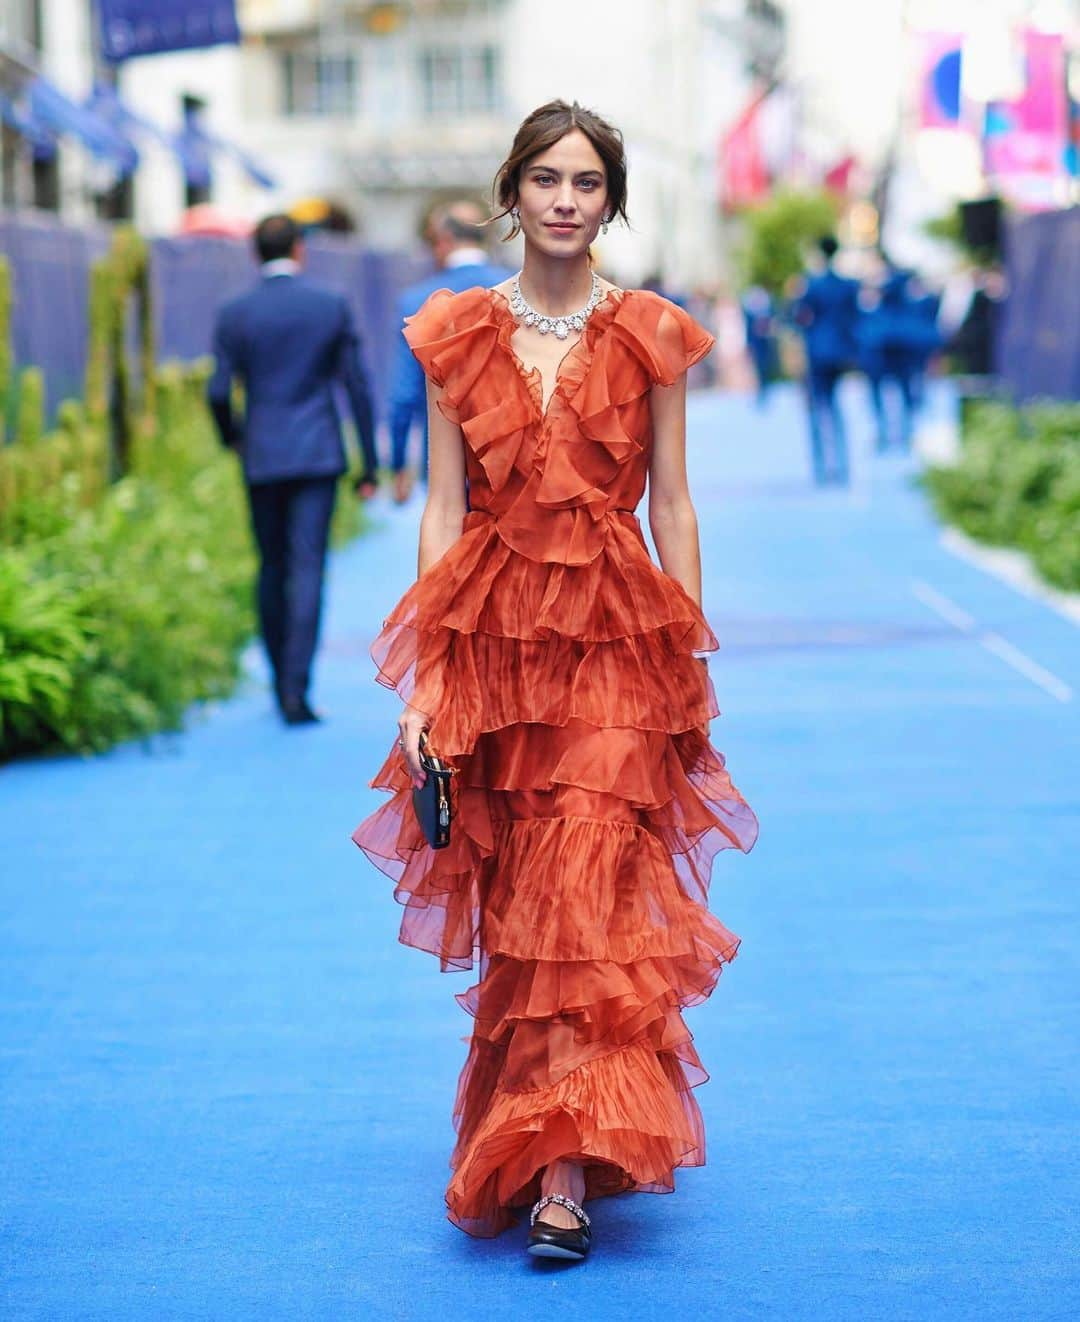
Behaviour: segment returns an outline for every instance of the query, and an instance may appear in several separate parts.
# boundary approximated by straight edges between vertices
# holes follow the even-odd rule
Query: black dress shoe
[[[534,1206],[531,1213],[527,1251],[531,1256],[577,1261],[587,1258],[591,1245],[590,1219],[580,1206],[561,1193],[542,1197]],[[550,1203],[556,1203],[570,1211],[580,1221],[578,1227],[570,1229],[557,1226],[539,1219],[540,1212]]]
[[[305,699],[290,701],[282,701],[281,706],[282,718],[287,725],[296,726],[322,722],[323,718],[311,708]]]

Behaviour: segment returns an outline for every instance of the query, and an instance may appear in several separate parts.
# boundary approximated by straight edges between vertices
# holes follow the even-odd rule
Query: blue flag
[[[98,0],[101,30],[101,50],[106,60],[116,63],[136,56],[239,42],[240,34],[236,16],[235,0]]]

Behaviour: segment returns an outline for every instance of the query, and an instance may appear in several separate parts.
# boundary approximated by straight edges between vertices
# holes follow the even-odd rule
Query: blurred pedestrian
[[[776,311],[772,297],[766,289],[759,285],[752,285],[744,291],[741,304],[745,328],[746,348],[753,367],[756,380],[756,400],[759,408],[765,404],[769,387],[777,379],[779,364],[776,324]]]
[[[970,298],[959,325],[949,339],[946,346],[957,370],[955,385],[957,390],[961,428],[967,424],[972,409],[979,400],[993,396],[997,388],[996,357],[1007,291],[1004,275],[1000,268],[975,269],[972,274]]]
[[[427,237],[438,268],[434,274],[410,286],[400,295],[397,308],[399,324],[415,314],[432,293],[443,287],[458,292],[474,286],[492,286],[506,279],[510,271],[489,261],[484,246],[486,236],[484,211],[477,203],[464,199],[435,208],[428,220]],[[425,378],[402,333],[397,335],[389,403],[391,442],[391,463],[395,500],[400,504],[409,498],[415,478],[407,463],[408,440],[414,424],[419,422],[423,430],[420,475],[426,482],[428,441]]]
[[[995,347],[1004,300],[1005,282],[1000,271],[990,268],[976,270],[973,275],[970,298],[960,324],[950,339],[948,349],[955,359],[960,371],[970,376],[989,380],[995,373]]]
[[[859,316],[859,283],[836,272],[833,265],[839,246],[834,236],[821,238],[819,246],[824,262],[824,270],[804,277],[803,287],[792,308],[792,316],[804,336],[807,362],[806,389],[813,475],[819,485],[831,482],[846,484],[849,479],[846,431],[837,389],[844,373],[854,365],[856,354],[856,327]]]
[[[686,308],[688,301],[685,296],[671,287],[661,271],[655,270],[645,276],[641,283],[640,288],[650,291],[680,307]]]
[[[939,323],[942,297],[940,292],[927,287],[917,274],[908,285],[908,294],[919,339],[913,349],[912,393],[916,412],[920,411],[925,401],[927,375],[932,361],[943,347],[944,339]]]
[[[375,492],[376,464],[372,407],[352,315],[345,298],[311,283],[301,275],[305,249],[296,223],[287,215],[271,215],[256,227],[254,239],[262,273],[258,285],[220,309],[214,335],[215,366],[208,388],[209,402],[224,444],[237,450],[242,461],[260,562],[257,596],[260,623],[281,715],[288,725],[306,724],[319,719],[308,702],[311,667],[318,636],[325,560],[338,480],[347,467],[334,388],[338,382],[345,389],[358,432],[363,467],[355,489],[365,499]],[[242,421],[234,414],[231,397],[234,379],[244,383],[245,407]]]
[[[936,328],[936,302],[921,304],[912,271],[889,266],[879,289],[870,292],[864,304],[858,332],[860,364],[867,376],[876,424],[876,448],[880,453],[894,444],[905,450],[910,448],[915,416],[921,396],[920,382],[930,356],[941,345]],[[894,427],[890,416],[898,413],[898,422]]]

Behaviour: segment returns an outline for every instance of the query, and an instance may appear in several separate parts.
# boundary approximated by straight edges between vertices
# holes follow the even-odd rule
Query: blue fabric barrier
[[[222,238],[180,237],[155,240],[151,246],[159,357],[189,360],[209,352],[214,321],[220,305],[249,286],[259,275],[248,243]],[[313,235],[306,242],[306,273],[311,279],[348,297],[362,340],[364,361],[369,373],[377,412],[383,414],[394,339],[400,332],[394,308],[398,292],[427,269],[422,261],[411,254],[369,251],[353,240]]]
[[[107,251],[110,236],[105,228],[71,228],[44,217],[0,214],[0,252],[11,264],[13,293],[12,336],[16,366],[38,365],[45,370],[47,405],[51,412],[63,397],[82,396],[88,334],[88,275],[90,264]]]
[[[38,365],[44,368],[50,412],[63,398],[82,395],[88,333],[87,296],[90,264],[109,249],[108,227],[72,228],[38,215],[0,214],[0,251],[11,263],[14,290],[13,340],[16,365]],[[248,243],[224,238],[181,236],[151,241],[151,275],[158,360],[177,359],[188,361],[210,352],[213,325],[219,307],[259,277]],[[429,268],[414,254],[369,250],[353,239],[314,235],[307,241],[307,271],[311,278],[344,294],[349,300],[360,332],[377,411],[383,412],[395,339],[400,332],[394,305],[399,291]]]
[[[1080,206],[1065,210],[1011,220],[1006,230],[1006,269],[1009,289],[997,346],[998,371],[1011,394],[1019,400],[1041,397],[1080,400],[1080,321],[1075,314],[1076,292],[1080,285]]]

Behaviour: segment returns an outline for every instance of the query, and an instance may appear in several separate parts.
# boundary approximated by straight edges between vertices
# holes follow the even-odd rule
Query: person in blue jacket
[[[830,482],[847,484],[849,477],[846,431],[837,389],[842,375],[854,365],[857,350],[856,328],[859,317],[859,282],[839,275],[832,267],[839,246],[834,236],[825,236],[819,245],[825,264],[822,272],[805,277],[803,290],[793,304],[792,315],[804,338],[807,362],[807,398],[813,474],[818,485]]]
[[[740,301],[744,322],[747,351],[752,363],[757,383],[756,400],[759,408],[764,406],[769,388],[779,375],[779,356],[776,329],[776,312],[772,296],[765,288],[759,285],[753,285],[745,290]]]
[[[925,399],[927,372],[932,359],[943,348],[944,338],[938,326],[941,306],[941,294],[925,286],[917,275],[908,287],[917,339],[911,349],[913,370],[912,391],[916,412],[921,409]]]
[[[266,217],[255,229],[255,248],[262,267],[258,286],[224,305],[218,314],[213,343],[215,365],[208,387],[209,403],[223,442],[241,457],[260,562],[257,595],[261,631],[271,667],[278,706],[287,725],[304,725],[319,719],[309,704],[308,693],[320,619],[324,568],[331,520],[339,478],[347,467],[335,390],[343,386],[357,427],[363,467],[355,489],[364,499],[374,494],[376,477],[373,412],[352,313],[344,297],[311,283],[302,276],[303,242],[295,222],[285,214]],[[244,383],[245,415],[238,419],[231,405],[234,379]]]
[[[494,286],[509,278],[510,270],[489,262],[483,246],[486,238],[483,212],[476,203],[462,199],[435,209],[428,221],[428,239],[438,268],[435,273],[405,289],[398,299],[398,324],[416,313],[432,292],[445,287],[457,292],[476,286]],[[407,463],[408,438],[415,423],[423,428],[423,447],[420,468],[421,479],[427,480],[427,414],[425,377],[402,334],[398,333],[389,396],[391,456],[395,500],[400,504],[409,498],[414,479]]]
[[[890,265],[872,304],[864,313],[859,332],[860,362],[867,376],[877,428],[876,448],[879,452],[888,449],[894,442],[906,451],[910,447],[914,426],[914,417],[921,397],[920,382],[930,357],[941,346],[936,324],[937,301],[931,296],[921,299],[915,287],[913,272]],[[891,394],[894,388],[899,401],[899,424],[895,429],[891,423],[887,387]]]

